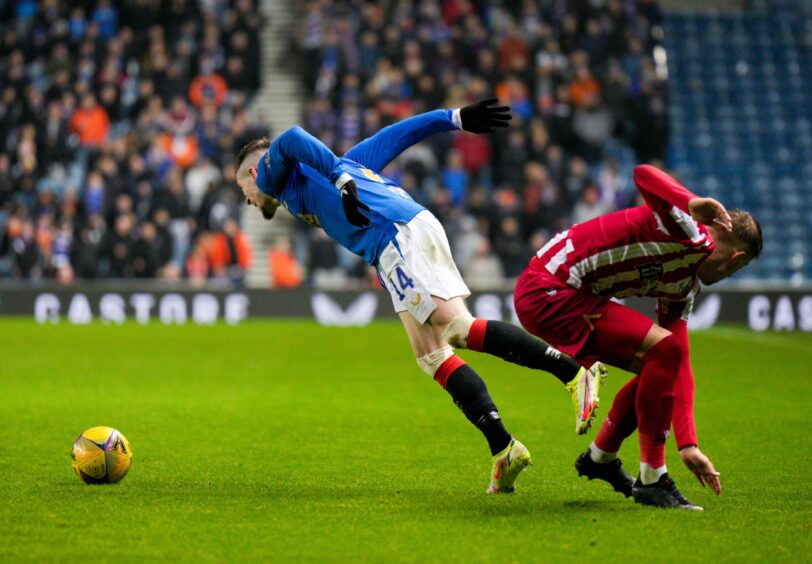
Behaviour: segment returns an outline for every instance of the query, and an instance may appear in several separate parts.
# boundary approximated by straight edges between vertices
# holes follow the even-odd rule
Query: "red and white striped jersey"
[[[536,270],[544,269],[570,286],[603,296],[621,298],[633,295],[660,298],[660,302],[689,301],[699,290],[697,268],[713,251],[714,243],[707,228],[695,222],[688,212],[688,201],[695,196],[669,175],[651,166],[641,165],[634,170],[634,181],[647,205],[611,213],[574,226],[554,236],[531,260]]]

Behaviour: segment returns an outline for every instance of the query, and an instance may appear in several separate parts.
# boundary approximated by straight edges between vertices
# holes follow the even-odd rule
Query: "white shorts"
[[[425,323],[436,307],[430,296],[435,296],[446,300],[456,297],[469,297],[470,293],[453,260],[449,244],[442,225],[429,211],[422,211],[406,224],[396,223],[399,232],[385,248],[378,261],[377,270],[383,284],[390,293],[396,313],[409,311],[421,324]]]

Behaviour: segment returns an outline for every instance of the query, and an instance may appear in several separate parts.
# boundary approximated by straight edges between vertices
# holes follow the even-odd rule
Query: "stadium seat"
[[[669,154],[673,165],[683,179],[698,191],[721,200],[729,206],[752,210],[762,224],[765,240],[763,259],[736,277],[758,279],[791,277],[793,281],[812,279],[812,261],[802,259],[809,255],[812,229],[812,54],[806,43],[811,31],[797,12],[798,4],[790,0],[770,1],[754,0],[754,9],[747,12],[686,12],[670,14],[665,23],[671,85],[672,146]]]

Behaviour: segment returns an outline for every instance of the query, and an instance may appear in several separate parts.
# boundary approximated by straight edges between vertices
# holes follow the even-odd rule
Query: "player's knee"
[[[678,364],[682,359],[687,357],[688,353],[688,346],[684,341],[673,334],[669,332],[668,336],[659,341],[654,348],[656,348],[658,353],[669,363]]]
[[[447,346],[417,358],[416,360],[421,370],[433,378],[442,364],[453,355],[453,351],[452,347],[447,345]]]
[[[670,338],[672,343],[671,345],[674,350],[673,352],[677,361],[681,361],[689,356],[689,346],[687,341],[676,336],[672,334]]]
[[[442,336],[452,347],[459,348],[467,348],[467,338],[475,319],[469,312],[464,311],[448,322],[442,332]]]

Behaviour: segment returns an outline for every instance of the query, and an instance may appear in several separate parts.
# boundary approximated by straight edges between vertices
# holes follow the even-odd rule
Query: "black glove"
[[[508,106],[493,106],[498,103],[498,98],[491,98],[461,108],[460,113],[461,122],[463,130],[475,133],[492,133],[496,127],[507,127],[512,117]]]
[[[339,189],[341,193],[341,200],[343,209],[348,221],[353,225],[360,227],[365,227],[370,224],[370,220],[366,215],[362,214],[360,210],[370,211],[370,208],[358,198],[357,188],[353,180],[347,180]]]

